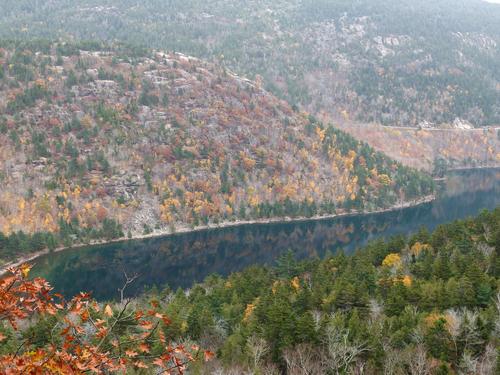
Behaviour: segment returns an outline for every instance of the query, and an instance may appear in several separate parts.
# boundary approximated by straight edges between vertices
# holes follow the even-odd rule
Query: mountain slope
[[[224,69],[180,54],[155,53],[147,57],[136,56],[130,51],[81,51],[73,45],[48,46],[45,50],[30,50],[27,46],[1,50],[0,116],[0,176],[2,183],[0,198],[0,226],[5,234],[21,230],[31,233],[41,231],[57,232],[69,238],[92,238],[106,234],[91,231],[104,226],[113,228],[110,218],[123,225],[124,230],[137,234],[154,229],[192,226],[230,220],[285,216],[307,216],[337,213],[352,209],[377,209],[432,193],[431,178],[402,166],[331,126],[326,126],[303,113],[294,112],[290,106],[262,89],[258,84],[239,77]]]
[[[118,40],[170,50],[175,50],[206,58],[218,60],[240,73],[252,76],[262,75],[269,89],[294,103],[303,105],[313,112],[324,110],[337,117],[394,125],[411,126],[423,123],[452,124],[456,118],[476,126],[500,124],[500,48],[500,6],[479,0],[397,1],[292,0],[224,1],[175,0],[167,1],[147,0],[139,3],[134,0],[56,0],[41,2],[26,0],[6,0],[0,6],[1,35],[11,37],[37,37]]]
[[[368,143],[375,149],[380,151],[406,165],[425,170],[438,174],[446,169],[455,168],[498,167],[500,163],[500,128],[448,129],[416,128],[381,126],[377,124],[358,124],[350,122],[341,123],[338,127],[347,132],[357,139]]]

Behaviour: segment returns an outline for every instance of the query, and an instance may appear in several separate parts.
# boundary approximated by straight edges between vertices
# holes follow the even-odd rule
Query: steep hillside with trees
[[[51,38],[119,40],[140,45],[183,52],[192,55],[219,61],[239,73],[254,77],[259,73],[263,78],[267,88],[293,104],[302,105],[314,113],[322,109],[337,117],[392,125],[413,126],[420,124],[469,124],[479,126],[500,124],[500,54],[500,5],[478,0],[355,0],[261,0],[257,1],[229,0],[173,0],[169,1],[147,0],[54,0],[50,1],[6,0],[0,6],[0,36],[20,38],[47,37]]]
[[[225,278],[212,276],[189,290],[156,289],[133,301],[123,299],[114,303],[97,303],[83,293],[66,303],[51,294],[49,285],[42,279],[28,280],[29,266],[22,266],[0,281],[0,373],[15,374],[23,372],[64,373],[104,372],[151,373],[181,373],[187,366],[189,373],[212,374],[342,374],[346,373],[431,375],[458,374],[494,375],[499,373],[500,320],[500,208],[490,212],[485,211],[475,218],[440,226],[432,233],[422,230],[408,238],[400,237],[374,242],[351,257],[341,253],[322,260],[295,261],[292,254],[282,257],[275,268],[253,267]],[[203,362],[215,355],[211,362]]]
[[[2,145],[0,152],[0,228],[10,239],[1,238],[2,259],[16,253],[101,238],[110,239],[127,235],[148,234],[154,230],[173,231],[205,224],[246,219],[250,220],[274,217],[307,217],[340,213],[352,210],[372,210],[389,207],[432,194],[433,184],[430,177],[403,166],[339,130],[295,109],[263,89],[259,84],[239,77],[228,70],[184,55],[129,50],[122,47],[107,49],[97,43],[53,45],[39,42],[18,45],[6,43],[0,51],[0,141]]]
[[[445,170],[455,168],[500,167],[500,127],[465,129],[401,128],[385,126],[374,124],[361,124],[350,122],[343,122],[337,126],[361,141],[366,142],[375,149],[384,153],[405,165],[429,171],[440,176]]]
[[[165,311],[173,320],[168,333],[174,337],[189,336],[217,354],[217,360],[209,363],[207,373],[218,373],[222,367],[229,374],[255,373],[320,374],[471,374],[494,375],[500,370],[498,359],[500,344],[500,209],[484,212],[476,218],[442,225],[432,233],[422,230],[408,238],[396,237],[386,241],[376,241],[350,257],[341,253],[322,260],[295,261],[292,254],[282,257],[275,268],[253,267],[225,278],[214,276],[193,287],[188,294],[168,289],[150,294],[154,298],[162,297],[170,302]]]

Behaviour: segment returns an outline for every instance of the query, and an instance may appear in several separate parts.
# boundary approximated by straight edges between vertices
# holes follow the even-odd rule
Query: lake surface
[[[32,274],[47,278],[59,293],[70,296],[82,291],[92,291],[95,299],[113,299],[118,297],[118,288],[124,284],[124,271],[131,275],[137,273],[140,277],[127,289],[128,295],[135,295],[149,286],[187,287],[213,273],[225,275],[254,264],[273,264],[278,257],[291,249],[298,258],[322,257],[328,252],[334,253],[342,248],[347,253],[351,253],[373,239],[414,232],[423,226],[431,230],[440,224],[475,215],[483,209],[491,209],[500,205],[500,170],[476,170],[450,173],[446,181],[441,184],[438,199],[433,202],[410,208],[389,212],[303,222],[244,225],[238,227],[215,229],[183,234],[74,249],[47,255],[36,260]]]

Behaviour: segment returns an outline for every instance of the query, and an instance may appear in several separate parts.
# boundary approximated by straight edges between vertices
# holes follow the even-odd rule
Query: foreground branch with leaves
[[[163,331],[170,323],[169,318],[160,312],[160,303],[153,300],[145,311],[134,308],[132,300],[123,300],[115,306],[100,304],[90,298],[90,294],[82,293],[67,301],[60,295],[52,293],[52,286],[43,278],[27,279],[31,266],[23,266],[9,269],[9,274],[0,281],[0,340],[3,344],[0,354],[0,374],[48,374],[55,373],[60,374],[125,372],[130,369],[155,369],[155,373],[168,374],[182,374],[190,362],[203,359],[207,360],[213,355],[207,351],[203,352],[195,345],[168,342]],[[35,330],[29,330],[33,325],[37,326]]]

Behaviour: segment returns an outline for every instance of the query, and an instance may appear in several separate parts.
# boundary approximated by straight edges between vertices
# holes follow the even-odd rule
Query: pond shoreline
[[[440,182],[445,181],[447,180],[449,176],[445,176],[449,173],[452,172],[463,172],[480,170],[495,171],[500,171],[500,165],[486,165],[484,166],[478,166],[472,167],[468,166],[458,167],[447,168],[445,172],[445,175],[441,177],[437,176],[433,176],[433,180],[436,182]]]
[[[387,208],[370,211],[354,211],[325,215],[318,215],[310,217],[280,217],[250,220],[241,220],[222,222],[218,224],[211,224],[194,227],[185,225],[178,228],[172,232],[170,229],[154,231],[149,234],[134,235],[130,238],[126,237],[122,237],[107,241],[93,241],[87,244],[79,244],[68,247],[60,247],[51,251],[47,249],[19,258],[0,267],[0,276],[4,275],[10,267],[14,267],[31,262],[42,256],[52,253],[56,253],[68,250],[73,250],[86,247],[104,245],[123,242],[147,239],[166,237],[197,232],[252,225],[288,223],[327,220],[336,218],[358,216],[386,213],[414,207],[429,203],[437,199],[436,194],[431,194],[418,199],[399,203]]]

